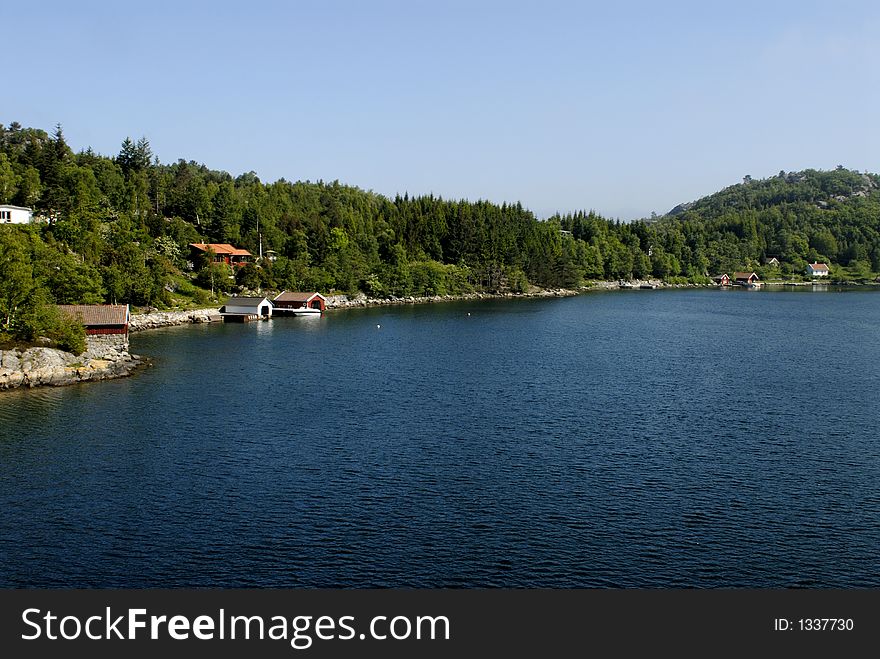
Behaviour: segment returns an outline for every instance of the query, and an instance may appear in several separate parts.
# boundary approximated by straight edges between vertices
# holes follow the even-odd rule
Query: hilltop
[[[707,219],[717,217],[725,212],[734,211],[759,210],[803,204],[822,210],[829,210],[835,205],[851,203],[860,199],[880,199],[880,176],[849,170],[840,166],[831,172],[811,169],[798,172],[780,171],[776,176],[757,180],[749,176],[744,177],[743,182],[729,187],[693,202],[678,205],[666,215],[675,217],[691,211]]]

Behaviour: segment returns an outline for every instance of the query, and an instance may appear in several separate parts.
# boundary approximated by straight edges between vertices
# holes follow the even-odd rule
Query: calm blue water
[[[123,381],[0,394],[0,586],[82,587],[261,586],[283,587],[464,586],[557,587],[879,587],[880,574],[880,292],[625,291],[551,300],[501,301],[331,312],[320,319],[293,318],[243,325],[193,326],[133,335],[133,351],[155,357],[155,366]]]

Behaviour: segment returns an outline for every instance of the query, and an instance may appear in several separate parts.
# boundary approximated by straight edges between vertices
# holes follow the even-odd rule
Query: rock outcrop
[[[221,321],[222,317],[217,308],[210,308],[186,311],[177,311],[153,312],[142,314],[132,314],[130,320],[129,331],[133,332],[171,326],[217,322]]]
[[[141,359],[124,351],[106,351],[101,358],[89,356],[87,352],[79,356],[53,348],[33,347],[25,349],[0,350],[0,390],[22,387],[48,386],[59,386],[88,381],[109,379],[128,376],[141,363]]]

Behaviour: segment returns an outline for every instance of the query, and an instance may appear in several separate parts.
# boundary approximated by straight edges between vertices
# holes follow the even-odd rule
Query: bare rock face
[[[666,215],[672,216],[676,216],[681,214],[689,210],[695,206],[695,202],[687,202],[679,204],[669,211]]]
[[[24,350],[12,350],[0,351],[0,391],[19,387],[52,386],[59,386],[92,380],[109,379],[128,375],[141,363],[141,359],[126,352],[109,355],[114,359],[102,359],[92,358],[85,354],[78,356],[54,348],[35,347]]]
[[[14,350],[7,350],[5,351],[0,351],[0,371],[8,370],[9,371],[14,371],[19,370],[20,364],[20,357],[18,351]]]
[[[24,374],[21,368],[21,354],[16,350],[5,350],[0,352],[0,390],[21,386],[24,380]]]
[[[221,321],[222,317],[217,309],[210,308],[187,311],[169,311],[163,312],[155,311],[144,314],[136,314],[131,316],[129,328],[131,332],[179,325],[208,323]]]
[[[25,378],[32,386],[44,384],[62,384],[73,379],[71,374],[67,373],[66,367],[73,362],[74,356],[56,349],[39,347],[27,349],[23,354],[20,361],[22,370],[25,374]]]

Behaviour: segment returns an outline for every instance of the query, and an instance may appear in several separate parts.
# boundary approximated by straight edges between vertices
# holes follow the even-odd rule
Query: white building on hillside
[[[33,218],[33,213],[30,208],[14,206],[12,205],[0,204],[0,224],[27,224],[32,222]]]
[[[827,276],[830,274],[830,270],[827,264],[823,263],[812,263],[807,265],[806,272],[807,275],[815,277],[822,276]]]

